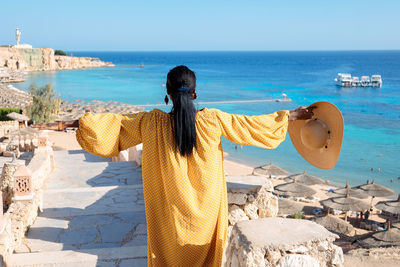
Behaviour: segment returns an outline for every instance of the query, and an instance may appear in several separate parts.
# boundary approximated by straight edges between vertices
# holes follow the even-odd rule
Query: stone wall
[[[226,176],[227,184],[227,192],[229,213],[228,216],[230,226],[232,226],[239,221],[244,220],[252,220],[260,218],[275,217],[278,212],[278,198],[272,194],[274,188],[272,183],[267,177],[248,175],[250,176]]]
[[[1,138],[8,134],[8,133],[19,129],[19,126],[18,121],[0,121],[0,138]],[[1,150],[0,152],[1,154]]]
[[[332,243],[338,236],[331,233],[321,226],[308,220],[304,220],[277,218],[264,218],[255,220],[243,221],[236,223],[229,238],[225,256],[226,260],[224,266],[232,267],[241,266],[277,266],[281,267],[300,266],[314,267],[335,266],[342,266],[344,261],[343,252],[341,248]]]
[[[77,69],[83,68],[104,67],[115,66],[111,63],[101,61],[95,58],[62,56],[55,56],[53,48],[35,48],[29,49],[25,48],[5,47],[0,47],[0,67],[4,67],[10,70],[33,71],[49,71],[54,70]]]
[[[32,176],[33,198],[25,200],[19,200],[13,199],[7,211],[4,215],[6,225],[4,230],[0,235],[0,254],[4,261],[21,243],[27,230],[34,222],[38,214],[38,210],[42,209],[42,203],[43,193],[42,188],[46,179],[54,168],[54,159],[53,152],[50,146],[36,148],[34,155],[27,167],[30,171]]]

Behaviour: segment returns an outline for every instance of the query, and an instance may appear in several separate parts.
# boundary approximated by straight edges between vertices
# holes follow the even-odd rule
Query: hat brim
[[[326,147],[318,148],[312,148],[305,146],[302,142],[300,132],[302,128],[309,120],[299,120],[289,121],[288,131],[292,142],[294,146],[300,155],[311,164],[316,167],[323,169],[332,169],[336,164],[340,153],[343,137],[344,127],[344,123],[342,115],[339,109],[331,103],[325,101],[321,101],[312,104],[308,107],[314,107],[313,112],[314,114],[312,118],[313,119],[317,118],[325,123],[330,131],[330,140]]]

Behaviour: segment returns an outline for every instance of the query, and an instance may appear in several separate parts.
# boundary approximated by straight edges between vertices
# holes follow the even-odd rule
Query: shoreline
[[[60,108],[59,113],[55,117],[55,121],[66,121],[79,119],[87,110],[89,110],[94,113],[100,113],[107,112],[123,114],[124,113],[133,113],[145,110],[144,109],[135,105],[128,104],[115,101],[110,101],[104,102],[99,100],[85,101],[79,99],[72,102],[61,99]],[[20,108],[24,111],[25,107],[32,102],[32,97],[25,91],[17,88],[10,84],[0,83],[0,107],[9,107],[13,108],[15,107]]]

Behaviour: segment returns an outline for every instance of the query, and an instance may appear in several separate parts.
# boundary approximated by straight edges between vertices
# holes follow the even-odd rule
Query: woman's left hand
[[[312,118],[314,114],[312,111],[315,107],[308,107],[302,106],[294,110],[291,110],[289,114],[289,121],[300,120],[305,120],[310,119]]]

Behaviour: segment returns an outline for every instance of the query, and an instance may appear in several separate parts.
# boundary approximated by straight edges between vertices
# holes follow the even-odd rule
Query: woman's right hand
[[[310,119],[312,118],[314,114],[312,111],[315,107],[308,107],[302,106],[294,110],[291,110],[289,114],[289,121],[300,120],[305,120]]]

